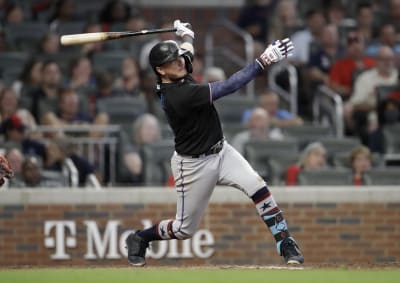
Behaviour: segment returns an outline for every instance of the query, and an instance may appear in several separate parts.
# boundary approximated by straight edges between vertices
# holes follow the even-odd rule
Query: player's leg
[[[128,248],[128,261],[133,265],[141,266],[145,264],[145,255],[146,249],[151,241],[160,240],[178,239],[181,240],[189,238],[194,234],[201,220],[201,218],[208,204],[209,199],[216,184],[218,179],[218,168],[220,158],[216,155],[212,155],[201,158],[184,158],[176,154],[172,157],[171,164],[172,170],[174,177],[177,196],[177,210],[175,219],[171,219],[163,220],[149,228],[129,235],[126,241]]]
[[[235,187],[247,194],[253,201],[259,214],[267,226],[277,242],[277,248],[278,254],[284,257],[286,263],[291,264],[296,264],[303,263],[304,259],[294,239],[290,235],[286,221],[280,209],[274,199],[264,180],[257,174],[251,166],[233,147],[226,143],[224,147],[220,175],[219,184],[227,185]]]

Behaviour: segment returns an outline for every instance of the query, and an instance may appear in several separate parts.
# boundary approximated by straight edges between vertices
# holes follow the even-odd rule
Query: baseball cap
[[[21,119],[18,115],[14,114],[8,118],[4,120],[1,126],[3,132],[7,132],[9,130],[17,130],[23,132],[26,128]]]

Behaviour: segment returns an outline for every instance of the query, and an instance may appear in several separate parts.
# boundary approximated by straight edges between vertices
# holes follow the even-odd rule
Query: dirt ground
[[[396,269],[400,269],[400,262],[396,262],[392,263],[372,263],[350,264],[334,264],[330,263],[295,265],[269,265],[265,266],[251,265],[223,265],[211,266],[207,265],[189,266],[156,265],[147,265],[139,268],[150,269],[169,269],[173,270],[182,269],[202,269],[206,270],[219,269],[255,269],[278,270],[296,270],[319,269],[341,269],[345,270],[349,269],[354,270],[358,269],[363,270],[369,269],[373,270]],[[93,265],[89,266],[75,265],[53,266],[33,266],[21,265],[19,266],[0,266],[0,270],[11,269],[29,269],[52,268],[113,268],[117,269],[119,268],[123,269],[128,268],[137,268],[129,266],[113,265],[108,266],[104,265]]]

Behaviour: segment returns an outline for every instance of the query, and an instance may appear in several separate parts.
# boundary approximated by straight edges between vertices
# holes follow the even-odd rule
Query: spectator
[[[45,114],[45,116],[52,115],[53,118],[46,117],[45,120],[51,120],[55,122],[54,126],[73,124],[86,124],[92,122],[92,117],[87,113],[79,110],[79,97],[73,89],[67,88],[69,89],[64,89],[60,90],[58,103],[58,107],[57,111],[53,112],[49,112]]]
[[[15,3],[9,4],[6,10],[5,21],[4,25],[11,24],[18,24],[24,22],[24,16],[25,18],[24,12],[21,6]]]
[[[18,180],[18,178],[13,178],[10,182],[10,188],[56,188],[63,187],[64,185],[61,180],[49,180],[45,178],[42,173],[42,167],[39,160],[35,157],[28,157],[23,161],[22,165],[21,176],[21,180]]]
[[[125,22],[129,19],[130,15],[130,6],[126,3],[122,1],[118,0],[109,0],[105,5],[102,10],[100,14],[100,20],[103,25],[105,25],[105,30],[110,30],[110,25],[114,24],[115,23],[120,23]]]
[[[372,165],[372,155],[368,147],[362,146],[360,146],[355,148],[351,151],[350,158],[350,162],[353,173],[353,184],[358,186],[362,185],[366,185],[365,174],[367,172],[371,169]]]
[[[58,0],[55,4],[54,11],[52,15],[51,15],[49,19],[50,29],[53,31],[57,31],[59,26],[64,23],[69,22],[75,21],[79,19],[76,13],[79,9],[77,9],[74,0]]]
[[[286,110],[279,108],[280,102],[280,98],[275,92],[271,91],[267,91],[263,93],[258,97],[258,105],[267,111],[270,117],[271,126],[280,128],[286,126],[299,126],[304,124],[303,119],[293,114]]]
[[[340,57],[341,52],[340,47],[338,30],[336,26],[332,24],[327,24],[329,25],[324,26],[323,31],[321,38],[320,44],[311,52],[310,57],[308,64],[309,72],[309,77],[312,87],[321,84],[329,84],[329,73],[333,63],[336,59]]]
[[[93,105],[96,105],[96,101],[100,99],[116,96],[122,95],[122,93],[121,92],[114,88],[114,81],[115,81],[113,76],[110,72],[106,71],[102,71],[102,72],[97,73],[96,77],[97,85],[97,90],[91,98],[91,103],[93,103]]]
[[[388,14],[386,17],[387,22],[393,23],[395,26],[396,34],[396,38],[399,38],[400,34],[400,0],[389,0],[388,7],[387,12],[388,10]]]
[[[344,22],[346,13],[345,8],[342,4],[342,3],[335,1],[330,1],[330,2],[327,7],[325,12],[327,20],[328,23],[333,25],[337,27],[341,26]]]
[[[379,30],[379,37],[378,41],[373,42],[366,47],[366,52],[365,50],[366,55],[375,57],[376,55],[377,57],[378,50],[383,46],[388,46],[393,49],[397,57],[398,57],[396,61],[397,65],[399,65],[400,49],[400,43],[398,42],[397,41],[396,36],[396,32],[393,24],[389,23],[386,23],[381,26]]]
[[[374,13],[372,3],[362,2],[357,6],[356,11],[356,18],[357,28],[361,35],[364,39],[367,45],[373,41],[375,37],[374,30]]]
[[[39,55],[45,58],[59,53],[60,51],[60,40],[58,35],[57,34],[53,32],[49,32],[49,33],[44,34],[40,41],[39,42],[38,51],[38,55]]]
[[[22,168],[22,164],[24,160],[24,157],[21,151],[17,148],[12,148],[7,149],[5,153],[5,158],[8,160],[10,167],[13,171],[15,176],[17,176],[17,177],[21,175]]]
[[[18,79],[13,82],[12,88],[15,92],[18,98],[23,98],[21,97],[27,98],[27,93],[31,91],[35,88],[39,87],[42,79],[42,75],[41,71],[43,66],[43,62],[39,59],[33,58],[27,62],[24,66],[22,71]],[[26,106],[30,107],[30,104]]]
[[[383,85],[396,85],[398,82],[398,72],[395,66],[395,59],[394,54],[391,48],[383,45],[379,50],[376,58],[377,64],[375,68],[365,71],[357,77],[354,86],[354,90],[349,100],[345,105],[344,115],[348,132],[360,135],[361,138],[364,144],[369,144],[367,139],[368,133],[374,130],[378,127],[377,114],[376,112],[377,106],[376,87]]]
[[[44,159],[45,153],[45,148],[44,144],[38,141],[32,139],[27,135],[26,131],[26,127],[23,123],[20,117],[15,114],[6,119],[0,124],[1,132],[4,136],[4,144],[8,147],[15,147],[19,148],[24,155],[30,155],[39,157]]]
[[[42,79],[40,86],[38,90],[33,90],[30,95],[32,99],[31,111],[36,120],[36,121],[40,121],[41,115],[49,111],[55,111],[56,109],[57,102],[59,90],[61,86],[61,72],[59,66],[56,62],[51,60],[48,60],[43,63],[41,75]]]
[[[64,172],[68,172],[69,185],[73,187],[78,187],[92,186],[97,188],[101,187],[95,174],[95,169],[93,165],[86,159],[79,155],[74,152],[73,147],[68,141],[69,140],[65,139],[56,139],[49,142],[46,148],[46,158],[44,164],[44,168],[47,170],[54,171],[62,173]]]
[[[131,143],[123,149],[124,154],[123,158],[125,167],[126,167],[130,174],[130,182],[139,185],[143,183],[143,163],[141,153],[140,154],[141,149],[144,145],[153,143],[161,139],[161,131],[159,123],[156,117],[151,114],[146,113],[136,119],[133,125],[132,138]]]
[[[297,14],[296,1],[290,0],[280,0],[277,6],[276,11],[273,16],[271,26],[269,33],[269,38],[268,42],[272,42],[278,38],[285,38],[290,36],[294,31],[302,26],[302,23],[299,15]]]
[[[312,9],[307,12],[306,17],[306,28],[302,30],[296,32],[291,36],[293,43],[295,47],[293,55],[291,58],[292,62],[297,65],[306,65],[309,61],[309,56],[312,44],[319,42],[321,36],[325,25],[325,19],[322,11]]]
[[[364,70],[375,66],[375,60],[372,58],[364,55],[364,41],[362,37],[359,33],[355,32],[351,32],[347,35],[346,42],[346,53],[344,58],[340,58],[334,61],[334,62],[329,73],[329,86],[340,95],[346,101],[350,98],[352,91],[353,81],[357,74],[358,73]]]
[[[96,83],[96,79],[93,73],[92,68],[92,64],[90,60],[86,56],[82,55],[71,60],[70,65],[70,70],[68,86],[80,93],[83,96],[87,96],[97,87]]]
[[[283,138],[283,136],[279,128],[271,128],[271,124],[270,117],[268,113],[265,109],[259,107],[252,110],[250,116],[247,121],[247,129],[235,135],[232,140],[232,145],[239,153],[243,154],[244,150],[244,146],[248,141],[253,140],[263,141],[272,140],[279,140]]]
[[[18,99],[14,91],[10,88],[5,88],[0,91],[0,121],[4,120],[10,117],[14,114],[16,113],[18,105]]]
[[[244,29],[251,34],[254,39],[264,44],[268,40],[269,36],[268,34],[269,28],[269,19],[273,13],[277,4],[280,1],[274,0],[249,0],[251,1],[246,1],[246,3],[240,11],[238,22],[238,26]]]
[[[115,82],[115,88],[127,95],[135,97],[141,97],[140,80],[140,71],[138,63],[133,57],[125,57],[121,65],[121,77],[117,78]]]
[[[327,162],[326,151],[323,145],[319,142],[313,142],[306,147],[302,152],[300,158],[299,163],[288,167],[286,173],[286,185],[290,186],[298,184],[298,177],[299,173],[303,170],[316,170],[321,169],[325,167]]]
[[[27,109],[21,108],[17,108],[19,103],[18,104],[18,99],[14,91],[10,88],[4,88],[0,93],[0,121],[5,120],[13,116],[13,115],[17,115],[21,119],[22,123],[27,129],[31,130],[36,128],[36,122],[31,114]],[[31,137],[39,138],[41,134],[37,133],[30,133]]]

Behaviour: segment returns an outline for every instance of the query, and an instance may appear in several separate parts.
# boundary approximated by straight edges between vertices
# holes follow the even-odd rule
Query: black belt
[[[193,158],[198,158],[207,156],[213,154],[218,154],[223,148],[224,143],[224,139],[222,139],[208,149],[205,153],[194,155],[181,155],[183,156],[187,156]]]

